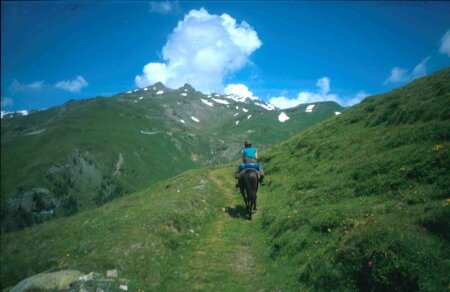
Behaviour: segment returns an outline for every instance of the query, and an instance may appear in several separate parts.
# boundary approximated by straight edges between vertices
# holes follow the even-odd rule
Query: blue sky
[[[199,2],[92,2],[88,1],[56,2],[14,2],[2,1],[1,78],[2,111],[41,109],[61,104],[68,100],[112,95],[159,81],[173,88],[189,83],[203,92],[236,93],[259,98],[284,108],[307,102],[334,100],[346,106],[357,103],[366,96],[385,92],[405,84],[413,79],[450,66],[450,2],[444,2],[272,2],[267,1]]]

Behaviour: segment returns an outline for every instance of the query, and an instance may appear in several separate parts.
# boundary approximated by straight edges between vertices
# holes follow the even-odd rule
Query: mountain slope
[[[300,287],[304,287],[308,290],[360,290],[367,291],[406,290],[442,291],[447,289],[450,269],[449,221],[450,215],[450,113],[450,70],[446,69],[415,81],[406,86],[383,95],[371,97],[337,117],[325,121],[264,153],[261,158],[268,174],[268,205],[264,212],[263,224],[272,242],[271,254],[275,261],[289,262],[290,271]]]
[[[26,116],[6,117],[2,119],[1,127],[1,168],[2,230],[10,230],[23,227],[55,217],[74,214],[79,211],[92,208],[128,193],[140,190],[151,184],[193,168],[230,161],[238,158],[243,140],[250,138],[261,150],[333,115],[342,108],[334,103],[317,103],[317,111],[305,113],[304,106],[287,111],[292,118],[283,123],[278,121],[279,110],[271,110],[267,105],[237,96],[205,95],[186,85],[176,90],[169,89],[158,83],[153,86],[116,95],[111,98],[97,98],[69,102],[59,107],[32,113]]]
[[[1,235],[1,288],[13,285],[22,279],[35,273],[65,269],[77,269],[85,273],[93,271],[104,274],[105,269],[117,268],[131,289],[178,290],[182,289],[255,290],[260,289],[294,291],[304,290],[375,291],[442,291],[447,289],[450,269],[449,221],[450,119],[448,112],[450,101],[450,69],[414,81],[404,87],[383,95],[372,97],[340,115],[319,124],[261,154],[267,173],[266,186],[259,188],[258,209],[254,221],[248,222],[241,216],[244,209],[239,193],[233,191],[233,165],[191,171],[157,184],[139,193],[113,201],[100,208],[50,222],[21,231]],[[92,281],[93,288],[101,283]]]

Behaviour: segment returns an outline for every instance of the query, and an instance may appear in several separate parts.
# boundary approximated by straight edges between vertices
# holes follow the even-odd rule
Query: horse
[[[242,171],[240,175],[239,185],[241,194],[242,194],[245,204],[248,215],[248,219],[252,221],[252,211],[256,209],[256,202],[258,186],[259,179],[257,170],[252,168],[247,168]]]

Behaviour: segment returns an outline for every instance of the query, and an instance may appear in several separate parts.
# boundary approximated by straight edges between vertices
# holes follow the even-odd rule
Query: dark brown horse
[[[257,170],[249,168],[243,170],[240,175],[240,191],[243,197],[246,207],[248,215],[248,219],[252,221],[252,211],[256,209],[256,202],[258,186],[259,177],[258,176]]]

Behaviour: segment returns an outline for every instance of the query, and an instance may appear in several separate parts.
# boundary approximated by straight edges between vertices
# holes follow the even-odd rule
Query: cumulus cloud
[[[21,83],[17,80],[13,80],[13,81],[10,87],[11,91],[16,92],[31,91],[40,90],[43,86],[44,82],[43,80],[34,82],[27,84]]]
[[[331,82],[328,77],[324,77],[317,80],[316,84],[317,88],[317,92],[310,91],[308,90],[299,92],[296,98],[291,99],[284,96],[270,98],[269,102],[279,108],[284,109],[294,107],[300,104],[312,103],[326,101],[332,101],[336,102],[341,105],[346,106],[351,106],[360,102],[366,97],[370,95],[370,94],[364,91],[359,91],[355,96],[344,99],[339,97],[338,94],[330,93],[331,87]]]
[[[166,14],[177,13],[182,10],[180,9],[178,1],[150,1],[150,12],[160,13],[161,14]]]
[[[59,88],[73,93],[80,92],[82,88],[83,88],[88,86],[88,82],[81,76],[77,76],[74,80],[62,81],[57,82],[55,85],[56,88]]]
[[[243,97],[249,98],[253,100],[258,100],[259,98],[253,95],[253,93],[249,90],[247,86],[243,84],[230,84],[225,87],[224,92],[225,94],[230,95],[232,94],[237,95]]]
[[[442,38],[441,41],[441,45],[439,51],[440,53],[445,54],[450,57],[450,30],[448,30]]]
[[[269,102],[279,108],[284,109],[294,107],[300,104],[317,102],[324,101],[334,101],[343,104],[336,94],[330,94],[330,80],[328,77],[324,77],[317,80],[316,85],[318,89],[317,92],[307,91],[302,91],[298,94],[296,98],[292,99],[283,96],[270,98]]]
[[[13,105],[14,102],[12,98],[4,97],[2,97],[1,100],[1,108],[7,107]]]
[[[384,81],[383,85],[386,85],[396,83],[400,83],[407,82],[412,80],[426,75],[427,73],[427,64],[430,59],[430,55],[428,57],[424,58],[420,63],[416,65],[411,73],[410,74],[408,69],[403,68],[395,67],[391,70],[391,73],[389,77]]]
[[[144,87],[159,82],[176,89],[187,83],[191,84],[194,88],[207,93],[212,92],[222,92],[224,88],[223,81],[226,76],[239,70],[248,64],[250,55],[262,45],[255,30],[243,20],[239,25],[229,14],[216,15],[210,14],[203,7],[199,10],[192,10],[179,22],[162,50],[162,55],[164,62],[150,62],[143,68],[143,74],[135,77],[135,82],[138,87]]]
[[[370,94],[364,91],[358,91],[360,92],[356,93],[354,97],[349,99],[345,102],[345,106],[352,106],[359,103],[368,96],[370,96]]]
[[[409,77],[408,70],[403,68],[398,67],[394,67],[391,71],[391,73],[389,77],[384,81],[383,85],[391,84],[392,83],[396,83],[405,82],[409,80]]]
[[[427,74],[427,62],[429,61],[430,57],[429,55],[428,57],[424,58],[420,63],[415,66],[411,75],[411,78],[414,79],[424,76]]]

